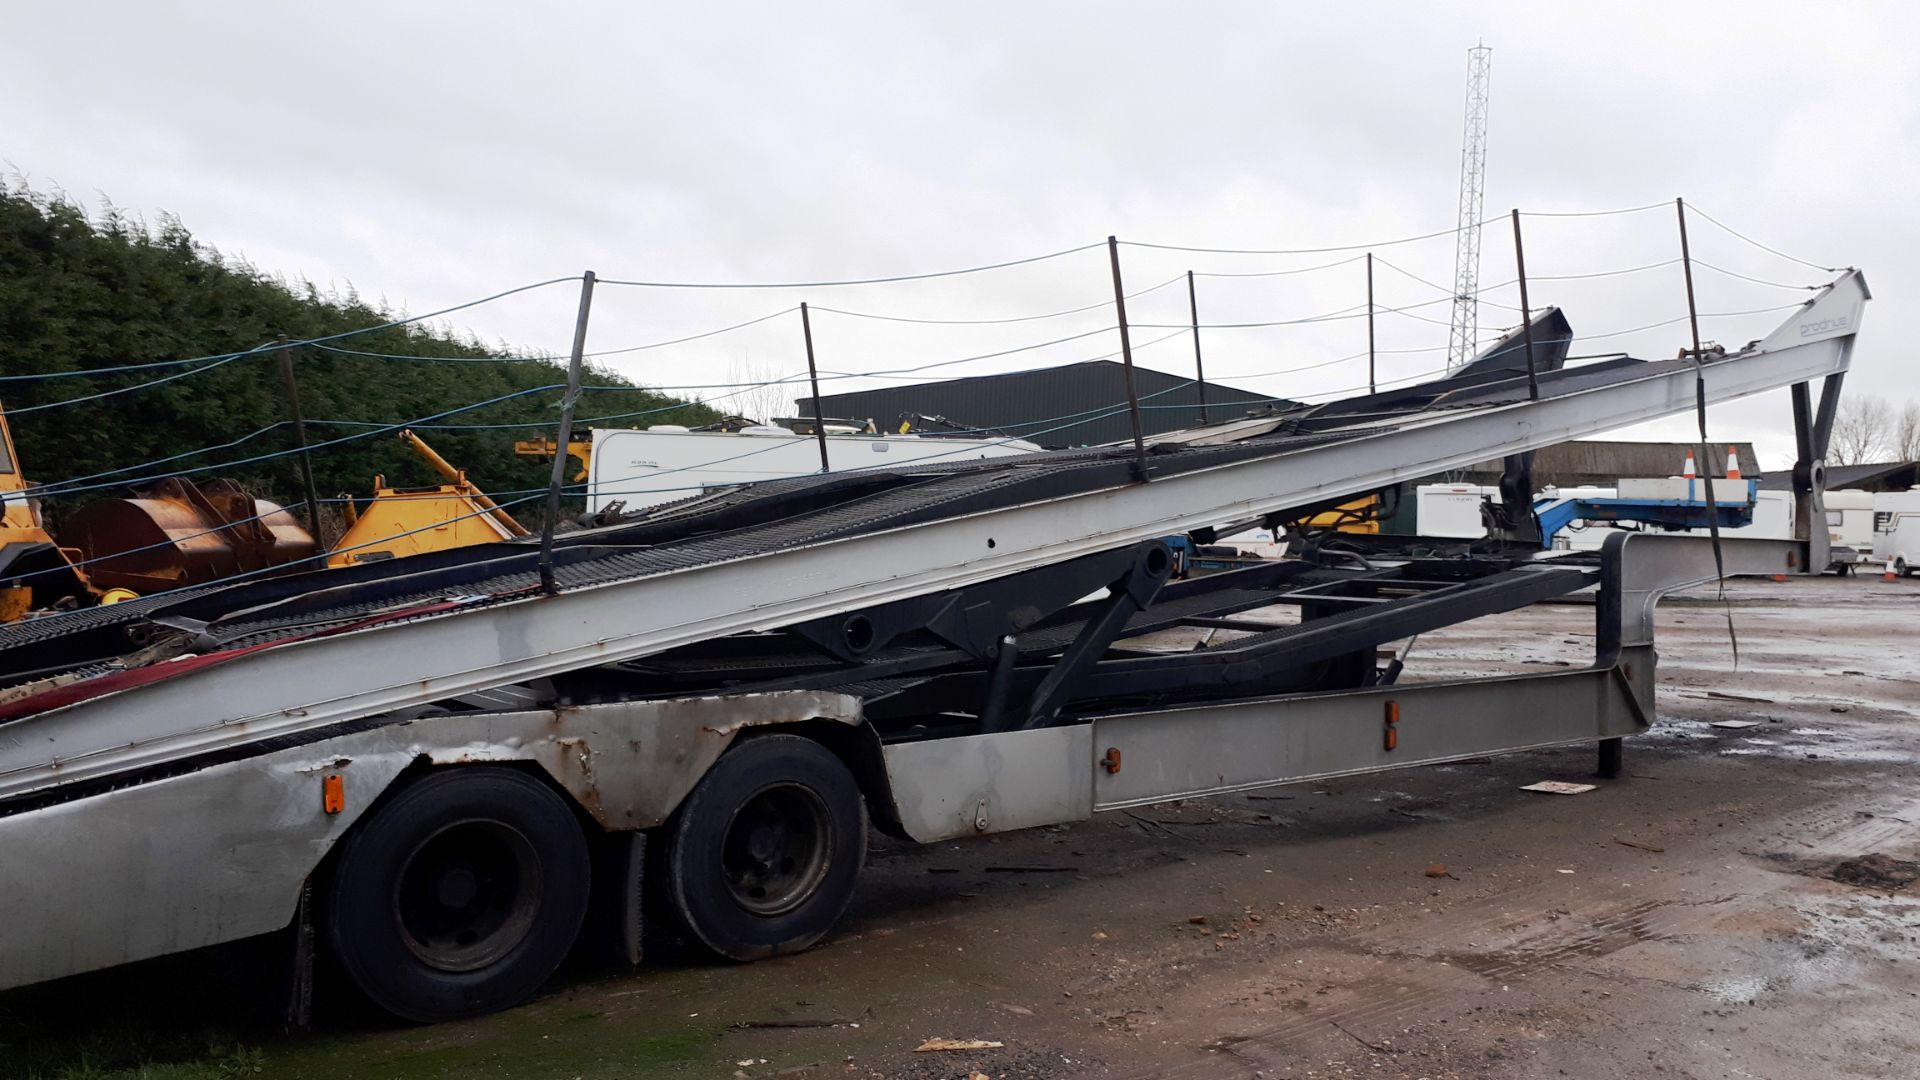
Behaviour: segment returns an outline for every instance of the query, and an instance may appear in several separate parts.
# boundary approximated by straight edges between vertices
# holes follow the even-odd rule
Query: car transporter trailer
[[[1622,737],[1647,730],[1654,713],[1653,607],[1666,591],[1734,573],[1804,573],[1827,566],[1821,460],[1867,291],[1859,272],[1842,273],[1768,336],[1738,351],[1564,365],[1564,346],[1530,367],[1472,374],[1190,431],[1133,446],[851,472],[716,491],[555,538],[551,590],[542,587],[537,546],[514,541],[312,574],[216,586],[0,627],[0,989],[269,933],[290,940],[296,1002],[304,1002],[319,949],[377,1006],[416,1022],[478,1014],[522,1001],[552,975],[588,926],[635,960],[643,917],[736,961],[804,949],[827,933],[849,904],[869,826],[921,842],[1084,819],[1101,810],[1557,745],[1598,742],[1602,773],[1618,772]],[[1525,505],[1532,450],[1695,407],[1791,386],[1799,453],[1797,541],[1620,535],[1599,553],[1542,552]],[[1291,560],[1176,582],[1164,538],[1301,513],[1495,455],[1509,460],[1507,525],[1481,542],[1340,535]],[[1474,618],[1593,588],[1596,656],[1582,669],[1400,685],[1403,652],[1380,665],[1379,647]],[[1183,652],[1145,648],[1132,639],[1177,626],[1236,632]],[[1296,607],[1297,623],[1250,620],[1248,611]]]

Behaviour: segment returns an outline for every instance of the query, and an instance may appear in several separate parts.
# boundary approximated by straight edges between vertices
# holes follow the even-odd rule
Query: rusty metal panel
[[[255,499],[237,484],[216,480],[200,486],[177,476],[148,486],[133,498],[103,500],[82,508],[69,518],[62,529],[62,541],[80,549],[88,563],[88,576],[99,587],[151,592],[214,581],[239,573],[298,561],[316,554],[317,544],[290,512],[272,501]]]

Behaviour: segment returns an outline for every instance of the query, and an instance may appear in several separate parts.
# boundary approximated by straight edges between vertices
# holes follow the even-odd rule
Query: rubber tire
[[[1907,576],[1911,573],[1911,569],[1903,557],[1896,557],[1894,567],[1896,576],[1903,578]]]
[[[802,951],[821,940],[842,917],[851,900],[867,847],[864,806],[857,782],[837,756],[813,740],[794,735],[776,734],[746,738],[724,753],[678,809],[666,828],[667,848],[662,886],[675,919],[695,941],[719,956],[741,962]],[[797,783],[813,791],[828,812],[828,869],[814,892],[793,909],[771,917],[752,914],[732,900],[720,861],[725,833],[736,811],[764,787],[775,782]]]
[[[581,826],[564,800],[541,782],[514,769],[476,766],[433,771],[399,791],[356,826],[342,843],[327,890],[324,929],[333,956],[356,987],[375,1005],[402,1020],[431,1023],[492,1013],[525,1001],[551,976],[570,952],[587,910],[591,881],[589,851]],[[474,971],[450,972],[431,967],[410,950],[392,913],[391,898],[406,860],[421,842],[451,823],[478,818],[516,830],[530,843],[543,881],[539,906],[526,936],[502,957]]]

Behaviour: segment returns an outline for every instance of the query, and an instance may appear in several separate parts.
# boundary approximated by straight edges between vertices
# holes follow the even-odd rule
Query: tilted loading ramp
[[[1805,521],[1818,521],[1819,462],[1867,293],[1862,275],[1847,271],[1768,336],[1731,355],[1600,362],[1527,376],[1484,372],[1162,437],[1139,459],[1130,447],[848,473],[714,492],[556,539],[557,594],[542,593],[536,548],[515,542],[158,597],[0,629],[0,862],[39,869],[0,886],[0,988],[288,928],[310,955],[317,907],[332,951],[375,1003],[413,1019],[439,1019],[511,1005],[550,976],[578,932],[589,881],[638,906],[639,848],[668,862],[672,918],[708,948],[740,960],[807,946],[845,910],[870,818],[881,827],[922,842],[1086,817],[1097,809],[1597,739],[1604,761],[1653,717],[1651,608],[1663,591],[1729,570],[1776,572],[1824,567],[1824,526],[1793,542],[1735,541],[1723,554],[1696,538],[1620,537],[1604,553],[1546,557],[1496,542],[1451,556],[1296,561],[1170,584],[1164,537],[1340,500],[1394,483],[1695,408],[1697,379],[1708,403],[1793,387]],[[531,935],[480,964],[467,944],[392,938],[417,915],[443,930],[464,884],[384,895],[380,883],[413,872],[377,856],[433,841],[407,831],[454,812],[531,830],[522,856],[487,868],[495,878],[538,865],[545,902],[515,926]],[[1399,660],[1378,666],[1379,645],[1596,585],[1594,665],[1540,674],[1395,686]],[[1172,626],[1232,631],[1217,647],[1166,654],[1125,642]],[[780,870],[791,822],[832,825],[795,857],[835,852],[813,877]],[[812,794],[758,809],[757,785]],[[1289,606],[1299,620],[1266,624],[1246,613]],[[506,931],[485,921],[470,929],[484,944]],[[737,846],[733,820],[756,823]],[[1810,384],[1826,380],[1816,417]]]

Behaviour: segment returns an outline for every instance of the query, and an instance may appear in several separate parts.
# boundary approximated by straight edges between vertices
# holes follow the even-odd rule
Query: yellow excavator
[[[1377,495],[1368,495],[1307,517],[1294,523],[1294,528],[1310,531],[1335,531],[1360,534],[1379,534],[1381,527],[1379,518],[1380,500]]]
[[[0,502],[5,508],[0,514],[0,622],[12,622],[32,611],[117,602],[135,597],[135,592],[119,588],[100,590],[92,587],[80,566],[82,551],[60,546],[44,526],[38,502],[30,493],[30,486],[19,469],[13,441],[4,414],[0,412]]]
[[[70,514],[61,525],[62,545],[45,527],[37,499],[20,469],[7,418],[0,409],[0,623],[16,621],[30,614],[119,602],[147,594],[303,561],[315,554],[316,544],[290,513],[274,503],[256,499],[229,480],[194,483],[184,477],[170,477],[138,487],[132,497],[98,500]],[[431,488],[395,489],[376,476],[372,501],[359,511],[347,502],[348,529],[325,560],[330,568],[524,536],[528,531],[409,429],[399,437],[447,481]]]
[[[400,438],[448,482],[434,487],[401,489],[387,486],[384,476],[375,477],[373,498],[362,510],[347,502],[348,527],[325,561],[329,569],[502,540],[527,535],[527,530],[467,479],[465,471],[452,466],[411,430],[401,431]]]

